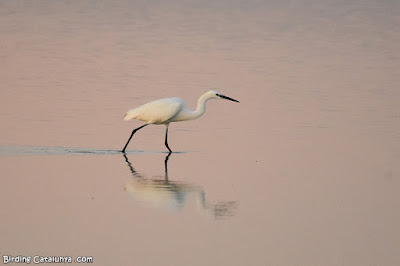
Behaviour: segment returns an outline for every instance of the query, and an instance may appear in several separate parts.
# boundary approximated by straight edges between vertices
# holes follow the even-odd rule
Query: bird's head
[[[214,90],[210,90],[210,91],[206,93],[211,98],[220,99],[224,99],[232,101],[240,103],[239,102],[239,101],[229,97],[221,94]]]

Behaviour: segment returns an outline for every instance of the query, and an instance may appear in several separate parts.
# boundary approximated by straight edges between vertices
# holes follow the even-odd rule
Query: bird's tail
[[[129,111],[125,114],[124,119],[125,121],[135,119],[137,114],[136,109],[130,109],[132,110],[127,110]]]

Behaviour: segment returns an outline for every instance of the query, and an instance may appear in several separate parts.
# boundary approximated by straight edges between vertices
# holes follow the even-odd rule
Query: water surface
[[[400,225],[400,113],[399,2],[395,1],[255,1],[138,1],[1,1],[0,6],[0,119],[1,123],[0,140],[0,255],[92,256],[96,265],[399,265]],[[141,125],[139,121],[123,121],[123,116],[128,109],[158,98],[180,96],[194,109],[199,96],[211,88],[238,100],[241,104],[215,100],[207,102],[207,112],[199,120],[172,124],[169,129],[169,146],[176,152],[169,156],[164,145],[165,126],[149,126],[136,133],[125,156],[120,152],[132,129]]]

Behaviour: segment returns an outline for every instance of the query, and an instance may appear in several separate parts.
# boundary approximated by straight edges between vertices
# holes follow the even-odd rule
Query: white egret
[[[122,151],[124,153],[133,135],[140,129],[150,124],[166,124],[165,145],[170,152],[173,152],[168,145],[168,128],[170,123],[173,122],[183,121],[196,119],[205,113],[205,105],[208,100],[213,99],[225,99],[237,102],[239,101],[223,95],[214,90],[210,90],[199,98],[197,108],[195,111],[188,109],[185,102],[180,98],[172,97],[174,98],[167,98],[153,101],[136,108],[129,110],[125,115],[124,120],[128,120],[137,119],[145,122],[145,124],[133,130]]]

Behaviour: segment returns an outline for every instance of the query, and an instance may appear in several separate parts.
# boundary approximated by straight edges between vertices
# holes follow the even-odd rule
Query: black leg
[[[168,135],[168,130],[169,124],[166,124],[166,130],[165,141],[165,145],[171,154],[172,151],[169,146],[168,143],[167,139]]]
[[[129,138],[121,152],[125,153],[125,151],[131,139],[135,133],[135,132],[144,127],[148,125],[149,124],[145,124],[133,130]]]

